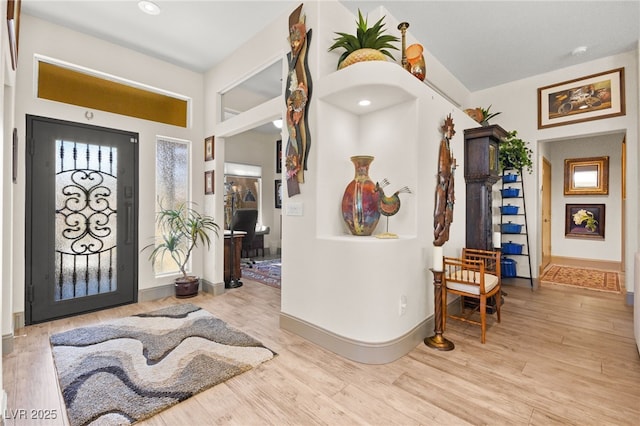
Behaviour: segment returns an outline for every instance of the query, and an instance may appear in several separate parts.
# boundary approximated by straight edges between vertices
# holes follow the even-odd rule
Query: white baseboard
[[[173,296],[175,295],[174,284],[167,284],[167,285],[155,287],[148,289],[143,289],[138,292],[138,302],[144,302],[151,301]],[[200,291],[213,294],[215,296],[223,294],[225,290],[223,282],[217,283],[212,283],[202,278],[200,287]]]
[[[212,283],[206,280],[202,279],[201,282],[201,290],[212,295],[217,296],[221,295],[225,293],[225,286],[224,282]]]
[[[428,317],[404,335],[391,341],[378,343],[363,342],[341,336],[288,314],[280,313],[280,328],[290,331],[318,345],[350,360],[367,364],[383,364],[392,362],[408,353],[420,344],[424,344],[424,339],[434,335],[434,315]],[[459,296],[454,296],[447,300],[447,312],[453,314],[458,314],[462,311]]]
[[[13,321],[14,331],[25,326],[25,313],[23,312],[17,312],[13,314]]]
[[[391,341],[378,343],[363,342],[341,336],[288,314],[280,313],[280,327],[294,333],[339,355],[351,360],[367,364],[383,364],[391,362],[405,355],[421,343],[426,336],[432,335],[434,321],[432,316],[424,320],[404,335]]]
[[[138,293],[138,302],[144,302],[151,301],[175,295],[174,284],[166,284],[168,285],[159,286],[147,289],[139,290]]]
[[[11,333],[2,336],[2,354],[3,356],[8,354],[12,352],[14,348],[14,335],[15,334]]]

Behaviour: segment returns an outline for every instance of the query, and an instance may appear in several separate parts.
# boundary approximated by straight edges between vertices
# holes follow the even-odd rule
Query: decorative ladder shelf
[[[505,169],[502,173],[501,206],[501,243],[503,255],[501,269],[503,278],[515,278],[528,279],[533,290],[533,285],[529,238],[527,224],[523,177],[522,171],[514,169]],[[506,256],[516,256],[527,260],[528,264],[528,276],[518,275],[517,261]],[[511,204],[512,200],[515,204]]]

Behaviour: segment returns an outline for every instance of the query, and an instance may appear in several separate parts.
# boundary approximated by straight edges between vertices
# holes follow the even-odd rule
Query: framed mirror
[[[564,172],[564,195],[608,195],[608,181],[609,159],[607,155],[602,157],[593,157],[585,158],[565,159]]]

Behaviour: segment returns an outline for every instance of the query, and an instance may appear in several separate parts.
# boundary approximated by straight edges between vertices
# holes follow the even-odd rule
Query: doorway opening
[[[280,286],[281,260],[281,195],[279,188],[282,177],[280,164],[281,158],[278,153],[280,137],[280,130],[270,122],[254,129],[225,138],[225,176],[225,218],[229,217],[231,210],[229,192],[234,191],[235,209],[254,208],[258,210],[258,221],[250,246],[243,245],[242,257],[250,262],[241,262],[241,277],[276,287]]]
[[[621,130],[612,132],[544,141],[538,145],[543,161],[543,169],[541,177],[540,208],[540,240],[542,256],[539,265],[540,276],[549,265],[579,266],[615,271],[624,272],[626,235],[625,225],[626,131]],[[566,190],[564,171],[566,159],[590,158],[608,156],[608,169],[606,175],[608,179],[608,194],[577,194]],[[582,235],[566,231],[567,224],[572,225],[574,218],[567,216],[571,206],[575,205],[596,206],[600,209],[606,211],[597,231],[607,231],[597,235]]]

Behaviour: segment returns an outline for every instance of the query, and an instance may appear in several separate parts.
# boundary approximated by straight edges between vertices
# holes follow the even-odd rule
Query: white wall
[[[316,91],[309,107],[313,144],[306,182],[301,188],[302,194],[287,201],[303,204],[304,217],[284,216],[283,251],[282,312],[346,338],[367,342],[389,341],[403,335],[433,313],[433,278],[428,269],[432,262],[433,216],[438,147],[443,135],[439,130],[447,113],[452,113],[458,132],[451,143],[455,157],[463,164],[463,128],[478,125],[458,109],[408,74],[403,82],[414,99],[369,115],[353,116],[333,106],[332,83],[325,81],[351,70],[335,71],[338,53],[326,53],[336,32],[352,26],[354,17],[339,4],[321,3],[315,16],[308,14],[317,44],[310,46],[319,68],[311,67]],[[370,168],[371,179],[380,180],[385,177],[391,181],[390,192],[404,185],[412,187],[413,195],[401,194],[403,206],[398,214],[390,219],[390,230],[401,234],[399,240],[384,242],[348,235],[340,216],[340,202],[344,189],[355,174],[349,156],[364,154],[376,157]],[[450,241],[444,249],[447,255],[458,254],[464,242],[464,179],[459,170],[456,176],[457,199]],[[407,295],[406,313],[399,315],[398,304],[402,295]],[[394,18],[384,11],[391,28],[394,24]],[[384,231],[386,223],[383,218],[376,232]],[[319,259],[318,263],[310,263],[307,259]]]
[[[24,14],[21,19],[20,54],[16,98],[16,126],[19,132],[19,141],[25,141],[25,115],[30,114],[131,131],[139,133],[139,234],[140,248],[154,236],[155,188],[155,137],[159,135],[192,141],[192,197],[195,202],[202,204],[204,187],[202,114],[203,106],[203,78],[201,74],[194,73],[101,40],[90,37]],[[192,101],[191,126],[184,128],[93,110],[93,120],[85,119],[85,108],[39,99],[35,95],[35,53],[189,97]],[[16,230],[13,248],[14,253],[24,253],[25,205],[25,167],[19,167],[18,183],[15,187],[14,224]],[[174,277],[155,278],[147,252],[139,254],[139,290],[171,283]],[[14,287],[13,312],[24,312],[24,256],[16,256],[14,263]],[[202,274],[204,253],[193,257],[192,269],[195,274]],[[20,143],[19,165],[25,165],[25,143]]]
[[[215,135],[215,161],[205,166],[208,170],[215,170],[216,176],[222,176],[226,158],[227,140],[249,130],[283,116],[285,108],[284,99],[280,96],[224,121],[220,122],[220,94],[236,86],[284,57],[289,46],[287,41],[288,33],[288,13],[271,22],[263,31],[247,42],[246,48],[240,48],[233,53],[222,63],[204,75],[204,127],[206,135]],[[223,179],[215,179],[215,195],[205,199],[206,212],[217,217],[224,217]],[[218,282],[222,281],[223,250],[222,241],[217,241],[215,262],[207,262],[204,267],[204,276],[208,281]],[[283,89],[286,79],[283,68]]]
[[[3,18],[0,27],[0,80],[3,84],[0,88],[0,135],[2,146],[0,153],[0,195],[4,207],[10,205],[13,192],[11,179],[12,161],[12,130],[14,126],[14,96],[15,72],[12,68],[8,39],[7,21]],[[11,266],[12,252],[10,245],[13,226],[11,222],[12,216],[10,209],[3,208],[0,212],[0,263],[0,316],[1,332],[4,350],[4,337],[11,338],[13,335],[13,324],[11,304],[12,292],[11,280],[12,270]],[[4,409],[7,396],[2,385],[3,379],[2,359],[0,359],[0,387],[2,391],[0,395],[0,406]],[[7,2],[3,1],[0,10],[1,16],[6,16],[6,10]]]
[[[311,143],[308,169],[299,195],[284,199],[282,241],[282,312],[335,333],[355,340],[377,342],[395,339],[411,329],[433,313],[433,277],[427,269],[431,264],[433,232],[433,215],[438,146],[443,134],[439,130],[448,112],[452,113],[458,132],[451,145],[461,168],[463,161],[463,128],[478,127],[475,122],[436,93],[407,74],[410,87],[417,87],[413,103],[409,102],[404,109],[385,110],[362,122],[345,118],[341,113],[332,115],[332,107],[319,99],[323,79],[335,72],[339,52],[326,52],[337,32],[353,27],[355,18],[343,5],[336,2],[308,2],[303,7],[308,29],[312,29],[312,40],[308,52],[309,67],[312,73],[313,87],[308,108]],[[261,67],[289,51],[287,15],[276,21],[249,43],[250,48],[238,50],[221,65],[206,74],[205,133],[216,135],[216,171],[221,168],[230,148],[225,139],[284,113],[284,98],[277,99],[278,110],[250,111],[218,124],[218,93],[240,82]],[[365,264],[353,264],[358,249],[357,237],[347,235],[339,213],[342,194],[354,173],[349,157],[358,154],[372,154],[377,157],[371,167],[371,176],[377,180],[387,177],[392,182],[389,192],[409,184],[414,195],[401,194],[403,206],[400,213],[390,219],[390,230],[410,236],[395,242],[372,241],[361,249],[379,255],[381,244],[388,244],[388,255],[372,258]],[[460,168],[456,176],[457,200],[450,241],[445,248],[446,254],[458,254],[464,242],[464,179]],[[440,77],[434,72],[438,85],[448,87],[460,100],[469,94],[446,70],[441,70]],[[382,9],[368,15],[371,21],[384,14],[389,28],[394,28],[399,22]],[[397,317],[400,293],[408,296],[407,313],[401,318]],[[285,215],[286,208],[291,202],[302,206],[303,216]],[[222,211],[221,198],[216,196],[212,210]],[[377,229],[383,232],[385,223],[383,219]],[[398,280],[398,275],[412,278]],[[358,135],[358,141],[349,135]]]
[[[469,106],[485,106],[492,105],[492,111],[503,112],[492,123],[501,125],[505,130],[518,130],[518,134],[525,140],[529,141],[534,152],[534,174],[530,176],[525,175],[525,190],[527,205],[528,228],[530,237],[533,275],[537,277],[537,271],[540,259],[540,184],[540,144],[594,135],[626,132],[628,165],[626,178],[628,196],[626,209],[627,227],[629,233],[627,237],[624,263],[627,276],[633,276],[633,255],[638,249],[640,226],[638,215],[638,169],[634,166],[638,161],[638,52],[634,50],[629,52],[593,61],[472,93]],[[626,115],[623,116],[543,129],[537,129],[537,89],[551,84],[558,83],[609,70],[625,66]],[[562,175],[561,169],[554,168],[552,179],[561,179]],[[632,291],[632,280],[626,280],[627,291]]]

